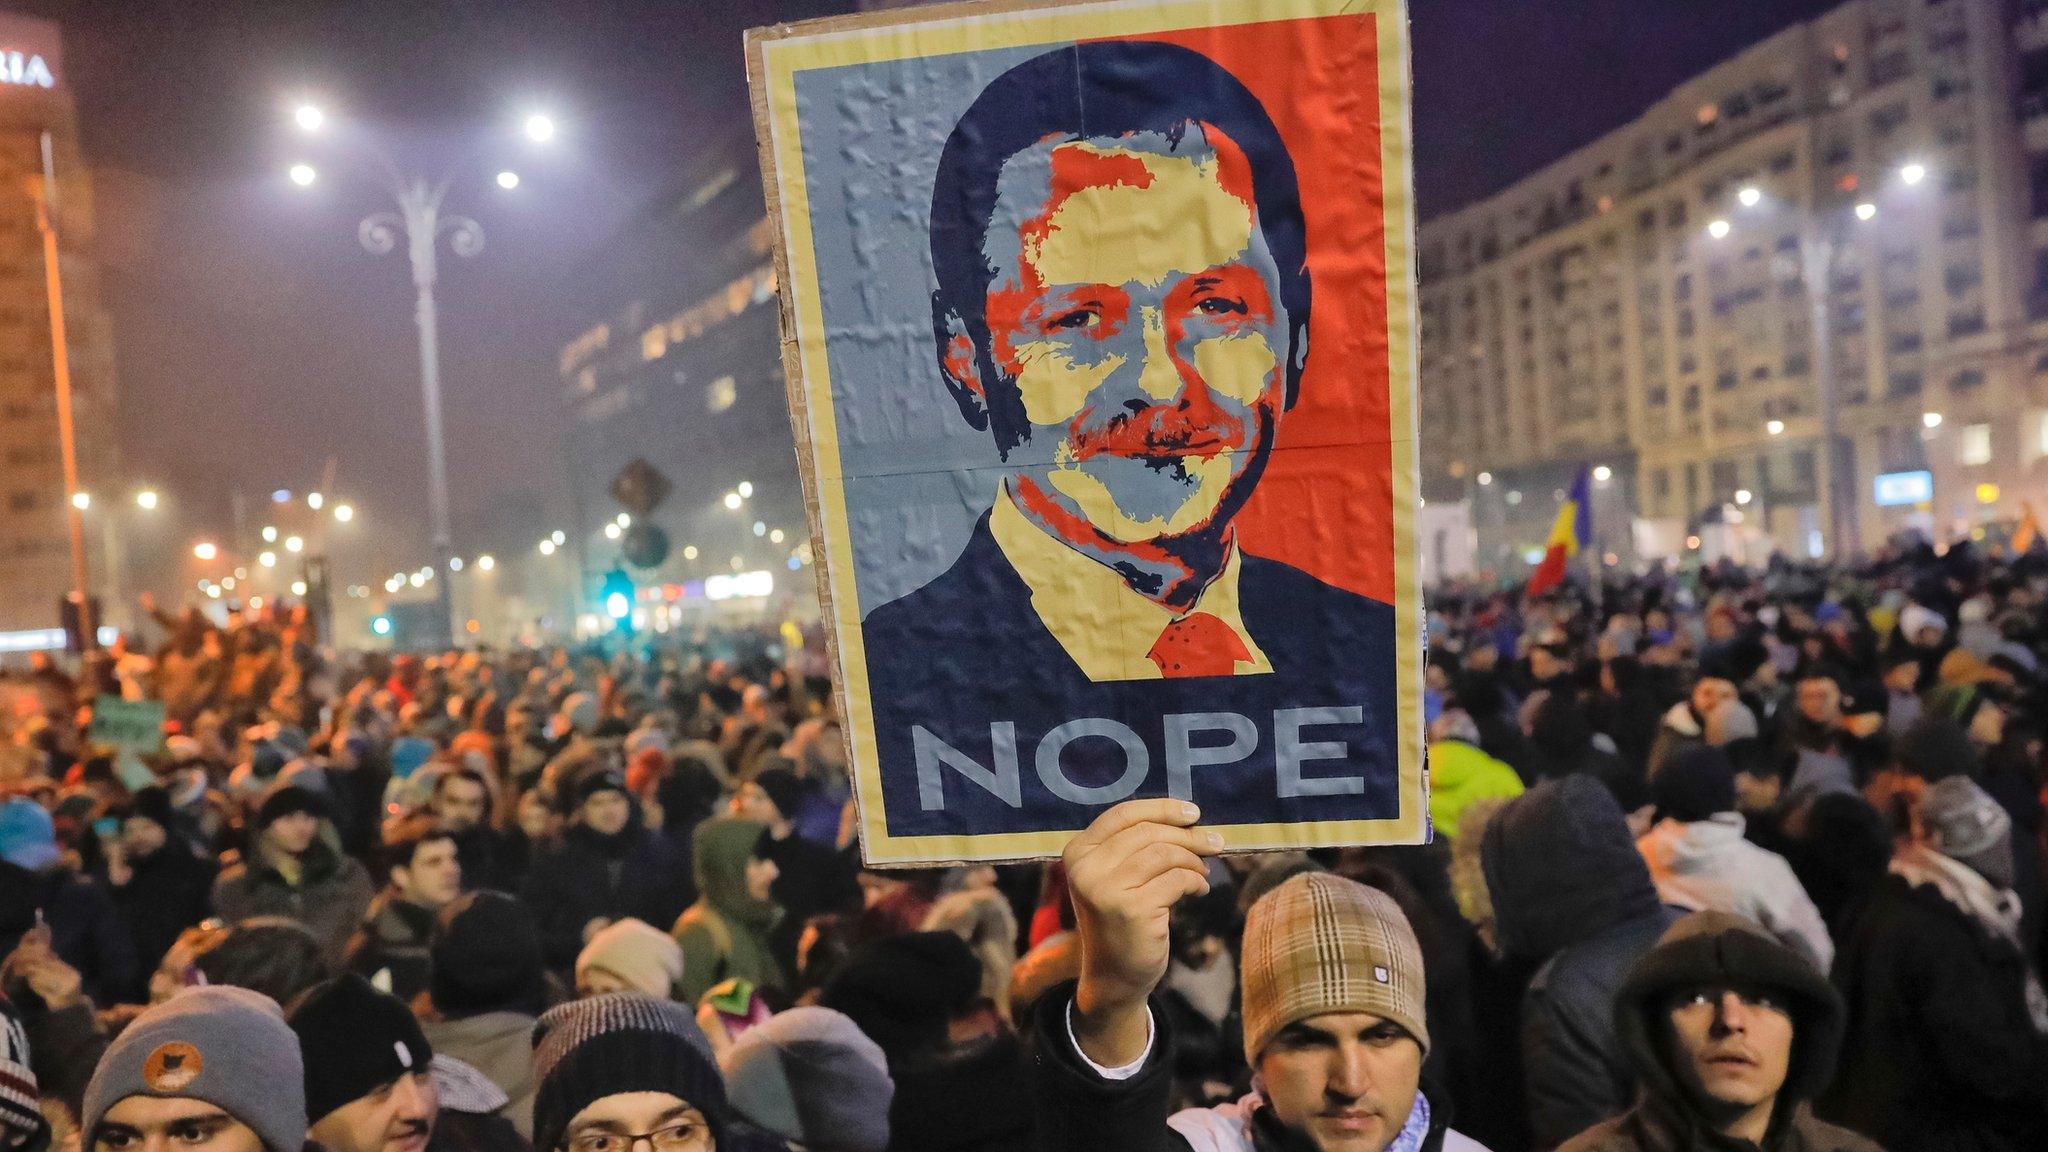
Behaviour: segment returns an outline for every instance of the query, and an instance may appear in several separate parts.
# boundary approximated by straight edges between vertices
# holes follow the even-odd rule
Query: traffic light
[[[624,569],[614,568],[605,575],[600,592],[600,599],[606,615],[622,630],[628,629],[636,587]]]

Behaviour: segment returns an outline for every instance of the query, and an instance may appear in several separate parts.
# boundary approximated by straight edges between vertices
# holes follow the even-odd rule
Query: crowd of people
[[[1543,594],[1474,583],[1432,590],[1426,691],[1432,843],[1223,857],[1195,805],[1157,797],[1109,808],[1054,863],[913,870],[864,870],[831,685],[814,650],[788,651],[776,630],[713,632],[598,648],[385,655],[329,649],[302,611],[159,614],[161,642],[132,637],[70,669],[46,660],[0,685],[0,1149],[150,1152],[613,1152],[784,1149],[817,1152],[1619,1150],[2048,1149],[2048,999],[2042,988],[2048,563],[1960,546],[1903,548],[1858,566],[1664,571]],[[94,743],[93,708],[108,698],[162,702],[167,738],[145,754]]]

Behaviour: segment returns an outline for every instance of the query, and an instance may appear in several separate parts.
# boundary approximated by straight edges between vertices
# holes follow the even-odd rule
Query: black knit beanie
[[[350,972],[315,986],[294,1001],[286,1020],[298,1038],[303,1059],[307,1122],[314,1125],[332,1112],[407,1074],[428,1071],[433,1054],[420,1026],[410,1010],[396,998],[376,989],[360,976]]]
[[[792,820],[796,817],[806,791],[804,783],[789,767],[776,766],[763,769],[755,777],[753,782],[764,792],[777,809],[783,819]]]
[[[257,831],[264,830],[284,816],[297,813],[305,813],[324,818],[329,814],[324,798],[312,789],[292,784],[283,784],[272,788],[265,793],[257,810],[254,826]]]
[[[430,944],[430,995],[436,1011],[455,1018],[502,1010],[538,1014],[545,1004],[545,967],[539,935],[529,911],[515,898],[499,892],[479,891],[463,895],[440,910]]]
[[[684,1006],[634,993],[614,993],[560,1005],[541,1016],[534,1028],[533,1148],[551,1152],[562,1144],[569,1122],[593,1102],[610,1096],[636,1092],[662,1092],[678,1097],[705,1115],[715,1146],[726,1147],[726,1096],[723,1080],[699,1026]]]
[[[949,931],[908,933],[876,940],[856,950],[824,986],[818,1003],[847,1015],[883,1049],[893,1064],[944,1042],[949,1021],[972,1005],[981,988],[981,965],[964,941]]]
[[[1719,812],[1734,811],[1736,804],[1733,763],[1723,749],[1711,746],[1688,748],[1665,766],[1650,782],[1650,795],[1658,816],[1688,823],[1704,820]]]

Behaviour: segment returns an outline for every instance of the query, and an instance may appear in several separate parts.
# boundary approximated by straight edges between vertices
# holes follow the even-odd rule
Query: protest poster
[[[89,734],[92,743],[142,757],[159,751],[164,743],[165,704],[159,700],[130,700],[103,694],[94,701]]]
[[[948,5],[754,30],[747,59],[781,285],[785,371],[867,860],[877,866],[1051,856],[1105,807],[1134,796],[1190,798],[1232,850],[1422,841],[1428,837],[1420,708],[1423,635],[1412,520],[1416,499],[1414,274],[1405,6],[1398,0],[1116,0],[1096,3]]]

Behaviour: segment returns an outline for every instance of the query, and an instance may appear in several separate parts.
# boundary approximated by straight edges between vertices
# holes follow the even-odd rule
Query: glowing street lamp
[[[1909,162],[1900,168],[1900,178],[1907,185],[1917,185],[1925,179],[1927,172],[1925,165],[1918,162]]]
[[[1877,209],[1874,203],[1868,202],[1860,202],[1854,207],[1854,212],[1858,220],[1867,222],[1873,219],[1877,213]]]
[[[741,506],[743,499],[738,492],[728,492],[724,498],[724,506],[729,510],[738,510]]]
[[[1744,207],[1754,207],[1761,201],[1761,193],[1759,189],[1753,186],[1746,186],[1741,189],[1738,194],[1739,203]]]
[[[535,143],[546,143],[554,137],[556,130],[556,125],[550,117],[541,113],[533,113],[524,118],[523,131],[529,140]]]
[[[737,485],[736,490],[739,496],[743,499],[751,499],[754,493],[754,486],[748,481],[743,480]]]
[[[324,494],[317,492],[312,492],[307,495],[306,500],[308,507],[315,511],[319,511],[324,507],[325,499]]]
[[[615,541],[620,539],[623,534],[623,529],[615,522],[607,524],[604,529],[604,534],[607,539]]]
[[[294,111],[293,116],[295,124],[302,130],[308,132],[316,132],[323,126],[325,118],[324,113],[319,107],[311,104],[301,104]]]
[[[508,191],[516,189],[520,183],[520,178],[516,172],[509,170],[505,170],[498,173],[495,179],[497,186],[504,190]]]
[[[1723,239],[1729,235],[1731,230],[1731,224],[1726,219],[1716,219],[1708,224],[1707,232],[1710,237],[1716,240]]]
[[[317,173],[313,166],[304,162],[293,164],[288,170],[288,178],[296,185],[302,188],[311,186],[317,180]]]
[[[81,511],[87,511],[91,505],[91,498],[88,492],[79,491],[72,494],[70,501],[73,507]]]
[[[296,535],[285,538],[284,545],[287,551],[296,554],[301,553],[304,548],[304,542],[302,538]]]
[[[203,561],[212,561],[217,557],[218,553],[217,545],[206,540],[196,543],[193,549],[193,554],[196,559]]]
[[[277,561],[276,553],[267,550],[260,553],[258,557],[258,561],[259,565],[265,568],[275,568]]]
[[[336,506],[332,512],[337,521],[346,523],[352,520],[355,514],[352,505],[344,503]]]
[[[145,489],[136,493],[135,500],[138,507],[146,511],[155,510],[159,503],[159,494],[153,490]]]
[[[1785,430],[1785,425],[1783,421],[1778,419],[1767,420],[1766,428],[1767,434],[1774,437],[1782,434]]]
[[[556,550],[557,546],[552,539],[543,539],[539,545],[539,552],[544,556],[552,556]]]
[[[495,561],[493,556],[489,554],[483,554],[478,557],[476,561],[477,568],[481,571],[488,572],[493,570],[495,566]]]

